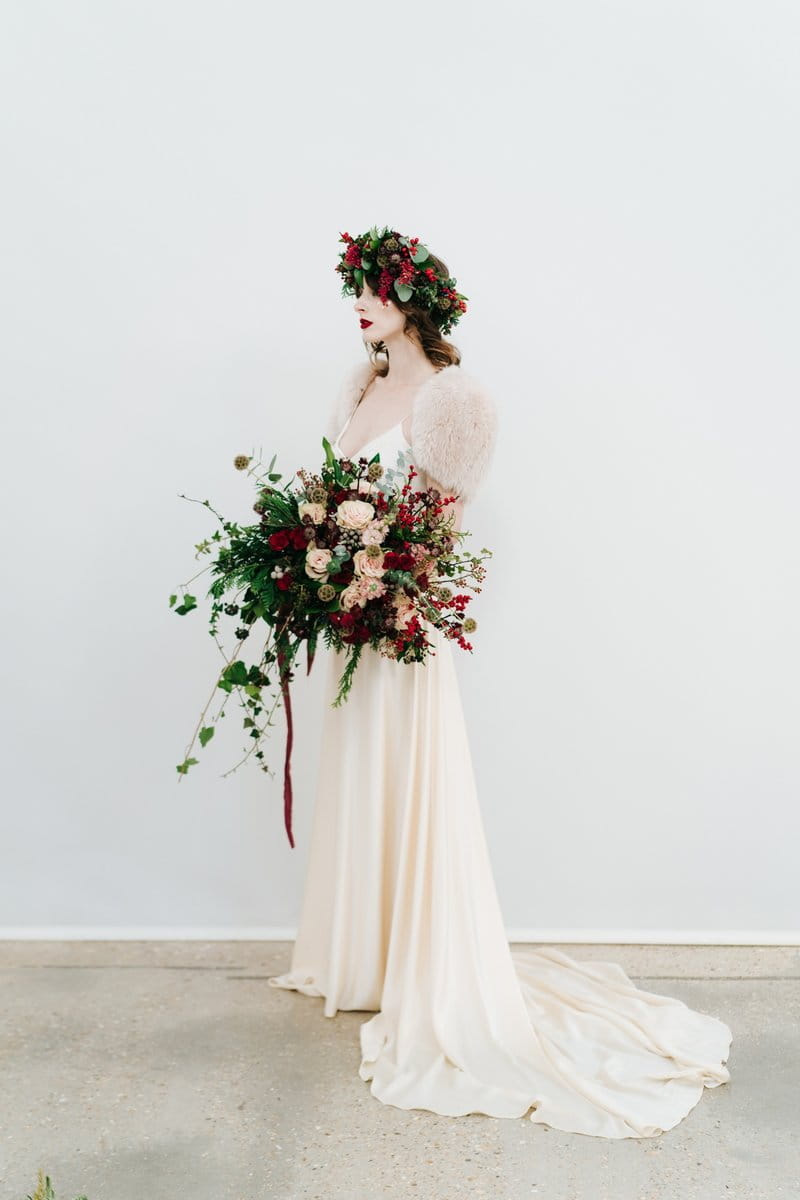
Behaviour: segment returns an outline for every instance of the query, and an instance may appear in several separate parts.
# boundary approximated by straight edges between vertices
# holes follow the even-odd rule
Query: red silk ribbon
[[[284,771],[284,816],[285,826],[290,846],[294,848],[295,844],[292,831],[292,808],[293,800],[291,774],[291,756],[293,741],[293,725],[289,681],[291,673],[285,671],[286,656],[283,649],[279,648],[277,652],[277,660],[279,669],[281,690],[286,714],[287,730]],[[307,674],[310,674],[315,654],[315,649],[309,641],[307,645]]]
[[[290,845],[293,849],[295,844],[292,832],[292,788],[290,763],[293,740],[293,728],[289,679],[289,673],[284,670],[286,658],[283,650],[278,648],[277,657],[279,669],[281,690],[286,714],[287,726],[287,734],[284,769],[284,816],[285,826]]]

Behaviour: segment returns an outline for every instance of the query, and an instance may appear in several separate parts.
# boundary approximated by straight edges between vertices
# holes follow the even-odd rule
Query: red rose
[[[289,536],[285,530],[278,530],[269,536],[268,540],[269,544],[273,549],[282,550],[286,548],[289,542]]]
[[[291,529],[290,534],[292,545],[294,549],[306,549],[308,545],[308,539],[306,538],[303,526],[298,526]]]
[[[277,579],[277,585],[278,589],[284,591],[288,590],[292,581],[291,575],[285,574]]]

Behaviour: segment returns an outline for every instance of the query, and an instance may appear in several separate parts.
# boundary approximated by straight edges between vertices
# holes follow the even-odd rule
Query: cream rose
[[[381,577],[384,573],[385,569],[383,565],[384,557],[382,553],[378,556],[369,556],[365,548],[356,552],[353,556],[353,563],[356,573],[361,576],[376,579]]]
[[[301,521],[306,514],[310,515],[313,523],[316,525],[320,524],[325,520],[326,514],[326,509],[324,505],[316,502],[303,502],[298,505],[299,516]]]
[[[349,529],[362,530],[366,528],[374,518],[375,508],[371,503],[359,500],[347,500],[339,504],[335,516],[335,520],[340,527]]]
[[[308,576],[316,580],[327,580],[328,572],[333,552],[329,548],[315,547],[309,547],[306,556],[305,570]]]

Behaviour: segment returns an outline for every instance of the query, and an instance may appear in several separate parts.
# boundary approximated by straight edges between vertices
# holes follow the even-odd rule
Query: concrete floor
[[[646,990],[668,994],[726,1021],[733,1031],[729,1083],[706,1092],[682,1123],[658,1138],[613,1140],[566,1134],[527,1121],[471,1116],[454,1119],[381,1105],[358,1075],[358,1030],[365,1013],[322,1014],[322,1001],[267,986],[266,977],[288,968],[289,943],[0,942],[2,993],[0,1199],[21,1200],[35,1188],[39,1166],[51,1177],[57,1200],[174,1200],[296,1200],[409,1200],[541,1200],[767,1200],[800,1198],[800,1021],[800,949],[777,947],[562,946],[575,959],[616,961]]]

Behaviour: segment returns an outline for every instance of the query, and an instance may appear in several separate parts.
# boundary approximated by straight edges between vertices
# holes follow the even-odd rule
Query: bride
[[[716,1017],[691,1010],[682,1001],[637,988],[617,963],[576,961],[553,947],[510,949],[492,875],[451,643],[426,623],[435,653],[423,663],[398,664],[366,644],[346,703],[332,708],[342,664],[335,651],[328,656],[318,785],[300,922],[288,973],[269,978],[270,985],[324,998],[324,1016],[350,1009],[374,1014],[360,1026],[361,1077],[382,1103],[454,1116],[476,1113],[508,1118],[525,1116],[560,1130],[609,1138],[652,1137],[675,1126],[698,1102],[705,1088],[726,1083],[731,1030]],[[339,458],[373,457],[403,473],[413,463],[419,488],[434,487],[453,499],[454,529],[462,529],[464,504],[474,497],[492,458],[497,425],[495,405],[477,381],[462,371],[458,349],[444,338],[467,307],[444,263],[413,238],[374,228],[357,238],[342,234],[346,247],[336,267],[362,330],[369,358],[348,372],[332,407],[327,434]]]

